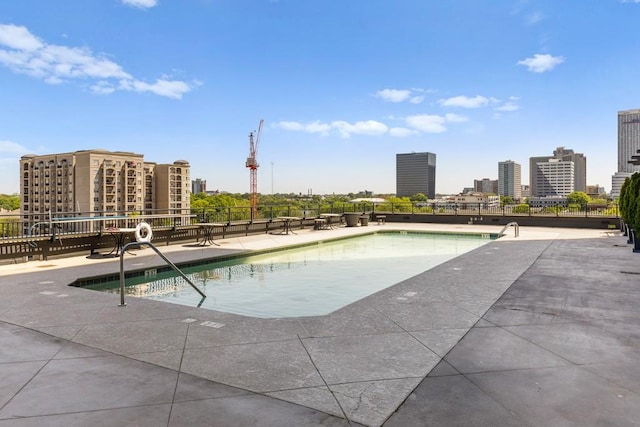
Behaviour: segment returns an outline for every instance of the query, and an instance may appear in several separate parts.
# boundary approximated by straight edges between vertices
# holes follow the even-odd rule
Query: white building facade
[[[566,197],[575,190],[575,166],[573,161],[569,161],[556,159],[550,159],[545,162],[538,162],[536,166],[538,170],[536,178],[537,197],[552,197],[557,196]]]
[[[511,197],[517,200],[522,197],[521,170],[521,165],[511,160],[509,160],[498,163],[498,195]]]

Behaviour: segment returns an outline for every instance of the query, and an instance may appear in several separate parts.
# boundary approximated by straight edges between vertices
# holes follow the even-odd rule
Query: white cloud
[[[388,89],[384,89],[375,93],[375,96],[384,100],[388,102],[399,103],[405,101],[411,97],[411,92],[412,91],[408,90]]]
[[[406,124],[410,127],[426,133],[441,133],[447,130],[444,124],[446,120],[444,119],[446,118],[436,115],[421,114],[423,115],[414,115],[406,117],[405,120]]]
[[[12,49],[27,51],[33,51],[42,48],[43,44],[39,39],[31,34],[25,27],[12,25],[0,25],[0,45],[4,45]]]
[[[122,3],[126,5],[136,7],[142,9],[146,9],[154,7],[157,5],[157,0],[122,0]]]
[[[188,83],[178,80],[171,80],[166,77],[159,79],[154,83],[147,83],[134,77],[123,70],[121,66],[103,55],[94,54],[90,49],[48,44],[31,34],[26,27],[8,24],[0,26],[0,64],[17,73],[25,74],[42,80],[49,84],[59,84],[74,80],[91,81],[89,88],[93,93],[104,94],[112,93],[117,90],[131,91],[140,93],[149,92],[158,95],[178,99],[198,85],[198,83]]]
[[[328,135],[329,131],[331,130],[331,126],[329,124],[316,121],[307,124],[303,124],[298,122],[292,121],[282,121],[275,124],[275,126],[285,130],[292,131],[303,131],[309,133],[316,133],[324,135]]]
[[[0,168],[3,172],[3,176],[0,182],[0,194],[13,194],[19,192],[19,163],[20,157],[33,151],[26,148],[21,145],[11,141],[4,140],[0,140]]]
[[[301,131],[305,130],[305,127],[301,123],[292,121],[282,121],[275,124],[276,127],[286,130],[295,131]]]
[[[495,108],[496,111],[509,112],[516,111],[520,109],[519,105],[512,101],[508,101],[502,105]]]
[[[405,126],[394,127],[390,128],[385,124],[375,120],[359,121],[352,123],[345,121],[338,120],[330,123],[317,121],[311,122],[306,124],[294,121],[282,121],[274,124],[274,127],[289,131],[295,131],[319,134],[325,136],[332,133],[336,133],[343,138],[349,138],[353,135],[365,135],[376,136],[388,134],[393,137],[405,137],[421,133],[441,133],[447,131],[445,123],[459,123],[468,121],[467,117],[456,114],[446,114],[445,116],[422,114],[408,116],[404,118]]]
[[[90,90],[94,93],[102,95],[106,95],[115,92],[116,88],[113,85],[106,81],[98,81],[97,83],[91,86],[90,85]]]
[[[458,96],[444,99],[440,99],[439,102],[442,106],[449,107],[474,108],[477,108],[486,106],[495,101],[494,99],[490,99],[483,96],[478,95],[474,97]]]
[[[465,116],[460,115],[451,113],[447,113],[446,115],[445,113],[445,119],[447,122],[456,123],[467,122],[468,118]]]
[[[120,83],[119,88],[140,93],[149,92],[162,96],[165,96],[170,98],[181,99],[183,94],[192,90],[192,86],[190,86],[184,82],[180,81],[173,81],[162,79],[158,79],[155,83],[151,84],[136,80],[121,80]]]
[[[407,101],[412,104],[419,104],[423,102],[426,96],[422,95],[426,90],[417,88],[407,89],[388,89],[388,88],[376,92],[374,95],[375,97],[380,98],[387,102],[398,103]]]
[[[278,122],[275,126],[282,129],[292,131],[301,131],[314,134],[327,135],[333,131],[344,138],[348,138],[352,135],[381,135],[387,133],[389,129],[386,125],[380,122],[372,120],[360,121],[354,123],[350,123],[346,121],[335,121],[328,123],[316,121],[305,124],[293,121],[284,121]]]
[[[535,11],[537,12],[533,12],[526,16],[526,24],[529,25],[534,25],[538,23],[544,19],[544,15],[540,12]]]
[[[517,65],[525,65],[528,69],[530,71],[537,73],[541,73],[552,70],[559,64],[564,63],[564,58],[561,56],[557,56],[555,57],[549,54],[535,54],[533,57],[518,61]]]
[[[28,149],[27,149],[19,144],[10,141],[4,140],[0,140],[0,157],[2,157],[6,154],[14,156],[19,155],[21,156],[28,153]]]
[[[349,138],[352,134],[361,135],[382,135],[388,131],[388,127],[384,124],[380,122],[372,120],[366,121],[359,121],[352,124],[345,121],[335,121],[331,123],[331,127],[337,130],[343,138]]]

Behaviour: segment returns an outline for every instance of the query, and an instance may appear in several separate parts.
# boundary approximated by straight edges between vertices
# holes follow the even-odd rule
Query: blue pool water
[[[192,306],[202,303],[203,308],[257,317],[268,318],[313,316],[328,314],[344,306],[427,270],[450,259],[488,243],[491,238],[487,235],[454,235],[399,232],[401,233],[380,233],[330,242],[325,242],[299,248],[278,251],[183,269],[185,273],[208,297],[203,300],[183,278],[168,275],[145,279],[127,279],[126,295]],[[118,293],[119,282],[85,287]]]

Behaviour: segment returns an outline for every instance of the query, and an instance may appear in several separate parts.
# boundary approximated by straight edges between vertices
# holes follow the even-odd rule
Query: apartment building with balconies
[[[142,154],[128,152],[93,149],[66,153],[43,155],[25,155],[20,158],[21,192],[21,215],[27,221],[41,221],[47,219],[51,213],[60,216],[75,216],[80,214],[101,215],[110,216],[137,213],[150,213],[167,209],[177,209],[176,213],[187,213],[190,207],[189,186],[189,163],[181,160],[169,165],[161,165],[154,163],[146,163]]]

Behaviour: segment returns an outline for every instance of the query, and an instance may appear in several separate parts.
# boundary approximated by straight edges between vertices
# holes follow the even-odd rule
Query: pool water
[[[181,278],[169,273],[126,286],[126,295],[174,303],[203,308],[263,318],[298,317],[324,315],[427,270],[450,259],[488,243],[491,237],[487,235],[454,235],[400,232],[396,233],[380,233],[273,252],[188,268],[182,270],[208,297],[204,300]],[[119,282],[87,286],[85,287],[119,293]]]

